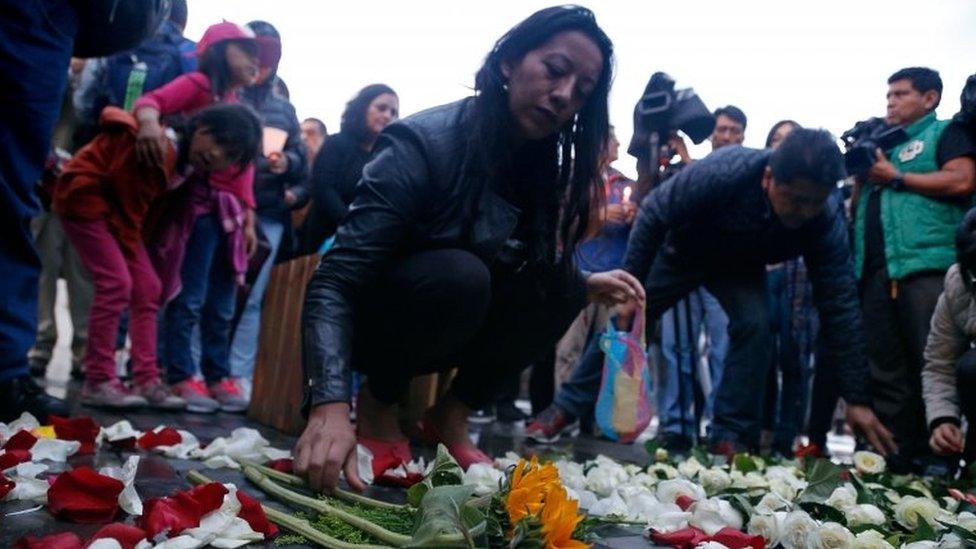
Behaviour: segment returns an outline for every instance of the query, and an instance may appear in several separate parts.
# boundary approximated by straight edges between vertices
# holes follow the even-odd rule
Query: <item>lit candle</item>
[[[630,202],[630,198],[632,191],[632,187],[630,186],[626,186],[623,190],[623,201],[624,203],[628,203]]]

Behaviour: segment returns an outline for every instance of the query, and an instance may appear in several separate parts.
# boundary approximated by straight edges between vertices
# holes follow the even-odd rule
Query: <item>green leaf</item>
[[[432,488],[425,493],[420,503],[416,529],[407,547],[469,547],[475,544],[470,535],[470,530],[484,521],[484,515],[478,510],[468,504],[474,493],[474,486],[438,486]],[[458,541],[449,543],[444,540],[448,537],[454,537]]]
[[[437,453],[433,462],[429,465],[423,481],[409,488],[407,492],[407,499],[409,504],[414,507],[418,507],[424,496],[433,487],[461,485],[463,481],[463,471],[444,445],[440,443],[437,448]]]
[[[839,510],[831,506],[821,503],[808,501],[798,504],[801,508],[809,513],[811,517],[817,520],[835,522],[845,526],[847,525],[847,521],[845,515]]]
[[[645,441],[644,446],[648,454],[649,458],[648,463],[649,465],[655,463],[656,461],[655,457],[657,450],[661,448],[660,444],[657,440],[653,439],[649,439]]]
[[[902,540],[902,536],[898,534],[892,534],[885,539],[891,545],[895,547],[900,547]]]
[[[879,501],[878,496],[869,488],[865,484],[857,475],[851,475],[851,481],[857,493],[857,504],[869,504],[877,506]]]
[[[945,522],[939,521],[941,525],[947,528],[959,537],[965,542],[969,542],[969,544],[976,544],[976,532],[967,529],[957,524],[953,524]]]
[[[722,499],[726,499],[736,510],[740,512],[745,520],[755,514],[755,509],[748,499],[748,498],[740,494],[732,494]]]
[[[811,465],[808,470],[807,475],[808,486],[800,494],[796,501],[800,503],[807,502],[822,503],[828,499],[835,489],[839,487],[842,483],[842,468],[825,459],[817,459]]]
[[[714,459],[703,447],[699,446],[694,446],[691,451],[691,456],[696,458],[696,460],[704,466],[708,468],[712,467],[714,464]]]
[[[759,467],[749,454],[735,454],[733,461],[733,465],[734,469],[738,470],[745,474],[749,472],[758,471]]]
[[[923,516],[918,516],[918,525],[913,535],[906,541],[910,543],[918,541],[938,541],[939,535]]]
[[[869,524],[861,524],[848,528],[853,534],[857,535],[870,530],[874,530],[884,535],[886,532],[883,531],[879,525]]]

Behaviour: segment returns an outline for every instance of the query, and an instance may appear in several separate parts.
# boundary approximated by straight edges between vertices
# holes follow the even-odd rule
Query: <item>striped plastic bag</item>
[[[641,309],[636,312],[632,328],[629,332],[616,330],[616,318],[611,318],[605,331],[600,337],[600,347],[605,357],[600,391],[595,410],[596,422],[603,434],[613,440],[624,443],[633,442],[647,427],[651,419],[652,383],[644,331],[645,312]]]

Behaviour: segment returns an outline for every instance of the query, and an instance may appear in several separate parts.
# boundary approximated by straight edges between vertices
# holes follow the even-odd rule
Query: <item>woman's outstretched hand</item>
[[[621,269],[592,274],[586,279],[587,291],[587,296],[590,301],[609,306],[617,305],[627,302],[632,302],[638,305],[643,305],[645,298],[645,292],[643,286],[633,275]]]
[[[344,473],[347,482],[355,491],[364,491],[365,485],[358,475],[357,454],[357,444],[355,430],[349,420],[349,405],[345,403],[327,403],[312,408],[307,426],[295,447],[295,467],[296,473],[307,478],[310,487],[316,491],[330,493],[335,489],[339,481],[340,473]]]

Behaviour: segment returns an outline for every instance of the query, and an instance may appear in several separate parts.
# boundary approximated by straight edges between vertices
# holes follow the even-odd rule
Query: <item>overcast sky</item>
[[[669,73],[681,87],[694,87],[710,109],[727,104],[738,105],[747,115],[746,145],[761,147],[772,123],[790,117],[807,126],[825,127],[838,135],[859,119],[885,114],[886,77],[899,68],[919,64],[940,70],[946,88],[939,115],[947,118],[959,109],[959,94],[966,77],[976,71],[976,2],[969,0],[918,0],[714,1],[604,0],[587,4],[616,46],[616,73],[611,95],[611,120],[625,145],[632,134],[632,109],[650,75],[659,69]],[[432,1],[189,0],[188,38],[198,39],[208,25],[226,19],[243,24],[259,18],[273,23],[282,34],[283,54],[279,72],[289,87],[300,118],[315,116],[324,120],[331,131],[337,131],[344,104],[363,86],[383,81],[399,92],[402,116],[469,95],[474,74],[497,38],[532,12],[554,3],[536,0]],[[624,155],[616,167],[633,174],[633,161]],[[694,156],[703,156],[708,150],[707,143],[692,150]]]

